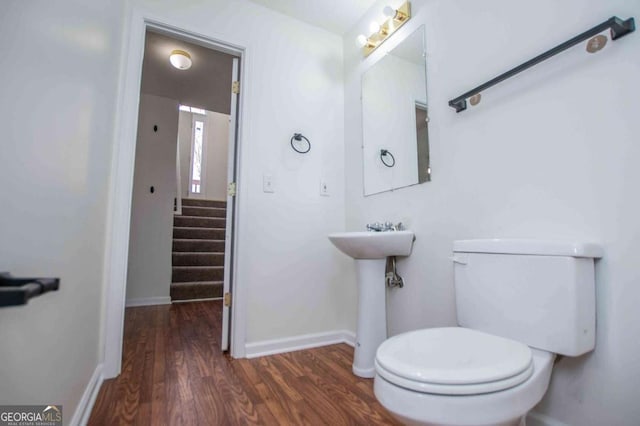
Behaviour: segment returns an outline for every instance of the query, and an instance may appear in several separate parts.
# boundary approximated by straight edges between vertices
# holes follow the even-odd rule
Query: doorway
[[[233,83],[238,77],[239,59],[232,55],[175,38],[149,29],[146,33],[142,75],[132,203],[127,284],[127,300],[130,307],[166,302],[168,280],[170,302],[223,301],[223,296],[230,293],[232,275],[229,271],[232,255],[234,203],[234,194],[228,194],[227,187],[235,179],[235,128],[231,127],[237,113],[237,92]],[[222,309],[221,323],[227,326],[223,328],[220,342],[223,350],[228,350],[228,322],[229,308],[227,303]],[[175,211],[172,219],[166,217],[171,206],[177,205],[177,196],[181,196],[181,212]],[[181,58],[177,67],[173,60],[177,53]],[[188,171],[188,176],[183,176],[182,170]],[[179,154],[186,151],[188,156]]]
[[[184,105],[179,106],[178,133],[177,168],[181,171],[178,177],[178,187],[182,195],[180,210],[174,211],[172,259],[172,278],[170,288],[171,302],[183,302],[197,300],[219,299],[223,298],[224,261],[226,256],[225,237],[232,230],[227,230],[227,183],[234,178],[229,175],[229,129],[231,115]]]
[[[137,126],[143,124],[136,119],[135,108],[142,100],[144,78],[142,49],[149,34],[166,36],[180,42],[190,43],[199,48],[230,55],[232,59],[231,73],[234,77],[232,81],[239,83],[244,49],[189,33],[166,25],[152,22],[140,16],[134,17],[131,24],[132,36],[125,68],[124,84],[121,94],[119,133],[113,167],[113,201],[111,206],[112,236],[109,242],[111,256],[107,260],[107,297],[105,339],[104,376],[108,378],[118,376],[121,366],[125,295],[127,291],[125,278],[131,267],[127,254],[128,238],[132,230],[129,212],[133,210],[133,189],[131,183],[134,172],[134,158],[131,151],[137,150]],[[223,244],[225,248],[223,282],[224,292],[230,295],[235,286],[233,282],[236,249],[235,234],[237,220],[235,191],[228,191],[226,200],[228,207],[225,215],[226,223]],[[239,168],[238,144],[239,112],[242,111],[238,85],[226,84],[227,102],[230,118],[228,184],[235,189],[236,172]],[[225,303],[223,310],[221,345],[223,350],[230,349],[232,356],[243,356],[243,330],[230,321],[230,303]],[[146,185],[147,197],[153,197],[161,188],[150,189],[155,185]],[[179,103],[198,105],[188,99]],[[180,172],[173,169],[174,182]],[[164,122],[156,126],[161,129],[167,127]],[[193,56],[194,64],[199,54]],[[135,36],[138,29],[141,38]],[[234,310],[234,318],[240,314]]]

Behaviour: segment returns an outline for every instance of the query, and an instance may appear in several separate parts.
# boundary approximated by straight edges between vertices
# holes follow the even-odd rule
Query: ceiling
[[[352,26],[356,24],[359,20],[377,0],[250,0],[255,3],[260,4],[266,7],[310,24],[324,29],[341,36],[345,34]]]
[[[225,114],[230,114],[230,107],[232,76],[232,64],[233,56],[197,45],[168,37],[164,35],[147,31],[145,42],[145,49],[143,65],[141,92],[177,100],[180,104],[187,105]],[[169,63],[169,55],[174,48],[186,51],[191,55],[193,64],[189,70],[178,70]]]

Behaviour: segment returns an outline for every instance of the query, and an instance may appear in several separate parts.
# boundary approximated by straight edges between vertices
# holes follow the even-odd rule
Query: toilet
[[[526,414],[544,397],[548,387],[556,355],[579,356],[595,348],[595,285],[594,260],[603,256],[602,248],[595,244],[548,241],[491,239],[455,241],[453,249],[454,276],[458,327],[433,328],[412,331],[389,338],[380,345],[376,354],[374,388],[376,398],[397,419],[407,425],[470,426],[524,426]]]

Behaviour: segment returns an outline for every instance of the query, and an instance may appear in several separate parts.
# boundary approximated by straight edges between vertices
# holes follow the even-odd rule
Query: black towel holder
[[[395,166],[396,162],[395,158],[391,152],[386,149],[381,149],[380,152],[380,159],[383,164],[387,167],[391,168]],[[386,158],[389,157],[392,159],[389,161],[385,161],[385,157]]]
[[[300,133],[294,133],[290,141],[291,146],[293,150],[301,154],[304,154],[309,152],[311,148],[311,144],[308,138],[303,135]],[[295,142],[294,144],[294,140],[299,142],[303,140],[306,141],[306,150],[302,149],[302,150],[297,148]]]
[[[0,274],[0,307],[26,305],[29,299],[40,295],[50,291],[57,291],[59,288],[60,278],[19,278],[11,276],[9,273],[4,272]]]
[[[596,26],[549,50],[520,65],[465,93],[449,101],[449,105],[459,113],[467,109],[467,98],[475,106],[480,100],[480,93],[491,87],[556,55],[608,29],[612,40],[616,40],[626,35],[635,31],[635,21],[633,17],[624,20],[614,16]],[[596,48],[594,51],[600,50]]]

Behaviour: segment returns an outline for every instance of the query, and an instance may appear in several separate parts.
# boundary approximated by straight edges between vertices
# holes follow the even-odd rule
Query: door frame
[[[235,241],[233,237],[235,235],[234,222],[237,206],[235,202],[237,197],[235,192],[231,186],[233,182],[237,181],[236,159],[237,155],[237,139],[239,119],[238,117],[239,97],[237,91],[232,88],[230,95],[230,110],[227,143],[228,152],[227,155],[227,176],[225,238],[224,274],[223,279],[223,298],[220,347],[222,351],[228,351],[230,346],[231,323],[231,298],[227,298],[233,293],[233,282],[234,278],[232,265],[234,261],[234,251]],[[232,81],[240,81],[240,58],[234,57],[232,61]]]
[[[248,76],[250,65],[249,49],[245,45],[226,39],[214,38],[171,23],[169,17],[155,17],[134,7],[125,22],[122,43],[122,51],[118,90],[118,104],[114,126],[114,147],[112,156],[107,221],[107,233],[103,280],[105,284],[103,311],[103,321],[101,345],[103,369],[103,379],[117,377],[121,370],[130,224],[135,156],[142,71],[146,30],[150,30],[239,57],[241,62],[239,103],[237,119],[239,123],[236,138],[236,213],[234,219],[234,243],[232,271],[234,275],[230,355],[235,358],[245,357],[246,315],[246,290],[241,280],[242,275],[238,266],[240,262],[240,235],[244,228],[240,207],[245,204],[246,191],[242,191],[242,177],[247,172],[242,169],[243,136],[246,132],[247,101],[249,89]]]

